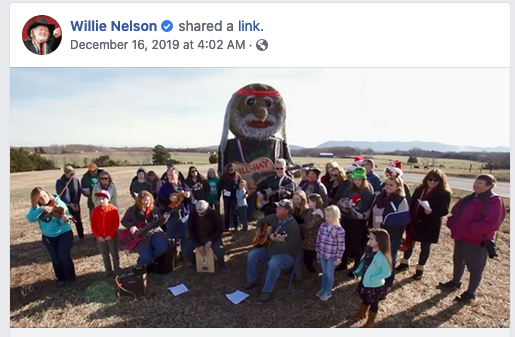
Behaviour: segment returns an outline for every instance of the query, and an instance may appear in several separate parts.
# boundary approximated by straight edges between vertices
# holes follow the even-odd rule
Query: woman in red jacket
[[[475,298],[475,292],[479,286],[489,253],[488,249],[493,243],[494,234],[499,228],[506,214],[506,210],[502,198],[492,192],[496,182],[495,178],[489,173],[476,177],[473,187],[473,193],[461,199],[455,204],[447,221],[447,225],[451,231],[451,238],[454,239],[453,268],[453,277],[451,281],[439,284],[439,288],[448,289],[458,289],[461,285],[461,280],[466,266],[470,273],[468,289],[454,300],[461,302],[469,302]],[[495,257],[490,253],[490,257]]]
[[[114,205],[109,203],[110,195],[107,190],[102,190],[94,194],[98,199],[98,205],[93,209],[91,219],[91,230],[98,244],[102,257],[105,269],[105,277],[107,278],[112,276],[113,272],[110,257],[113,259],[114,271],[117,275],[120,270],[119,262],[117,232],[120,222],[118,210]]]

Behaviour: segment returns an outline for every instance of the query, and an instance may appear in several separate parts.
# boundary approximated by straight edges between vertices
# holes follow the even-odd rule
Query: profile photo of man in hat
[[[49,22],[56,22],[52,18],[42,15],[36,16],[30,19],[25,25],[23,33],[24,41],[23,41],[26,48],[33,53],[39,55],[46,55],[51,53],[57,49],[61,43],[62,37],[61,28],[57,25]]]

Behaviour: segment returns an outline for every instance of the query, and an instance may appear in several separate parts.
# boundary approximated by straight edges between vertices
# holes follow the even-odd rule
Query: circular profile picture
[[[22,36],[23,42],[26,48],[31,52],[38,55],[46,55],[55,51],[59,46],[61,42],[62,36],[61,28],[60,27],[56,20],[49,16],[43,15],[38,15],[28,20],[23,27]]]

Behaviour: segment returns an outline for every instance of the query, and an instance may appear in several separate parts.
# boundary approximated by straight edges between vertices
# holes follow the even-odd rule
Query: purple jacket
[[[499,229],[500,225],[505,217],[506,211],[502,198],[488,191],[477,196],[474,194],[467,196],[459,200],[452,209],[452,214],[447,221],[447,225],[450,229],[452,239],[476,245],[480,245],[484,240],[492,240],[495,232]]]
[[[343,255],[345,248],[345,230],[339,225],[330,225],[326,222],[323,222],[320,226],[317,237],[316,242],[316,251],[318,255],[322,258],[327,259],[341,259]]]

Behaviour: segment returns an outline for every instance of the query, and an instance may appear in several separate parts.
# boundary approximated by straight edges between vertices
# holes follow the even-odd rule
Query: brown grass
[[[86,225],[86,240],[75,241],[72,251],[78,277],[75,284],[61,288],[56,287],[48,254],[41,242],[41,235],[37,225],[27,223],[24,217],[29,207],[28,195],[34,186],[40,185],[53,191],[54,180],[61,174],[55,170],[46,172],[11,174],[10,327],[220,327],[356,327],[363,324],[349,319],[348,315],[358,307],[358,299],[355,294],[356,282],[346,277],[346,272],[336,272],[335,289],[332,298],[326,302],[319,301],[314,295],[319,286],[320,276],[304,274],[301,282],[294,282],[291,292],[287,291],[287,273],[279,280],[270,303],[261,304],[256,301],[261,291],[255,288],[249,292],[250,297],[238,305],[231,304],[224,295],[242,288],[246,280],[246,255],[254,231],[225,233],[224,240],[230,273],[198,274],[189,268],[189,263],[181,262],[170,275],[149,275],[147,296],[135,300],[125,296],[112,303],[88,302],[87,291],[103,280],[103,268],[98,249]],[[489,260],[475,301],[469,305],[458,304],[452,300],[459,292],[442,292],[435,288],[439,281],[448,281],[452,275],[452,243],[447,228],[443,228],[439,244],[434,246],[422,281],[413,281],[410,277],[415,269],[397,275],[393,290],[381,304],[377,327],[510,327],[510,236],[508,216],[503,225],[497,242],[499,259]],[[132,201],[128,192],[128,184],[135,172],[135,167],[110,169],[117,186],[122,214]],[[170,294],[166,287],[183,282],[191,291],[177,297]],[[122,267],[127,269],[134,265],[137,258],[136,254],[120,254]],[[419,250],[418,244],[411,262],[416,262]],[[87,223],[87,208],[83,201],[83,215]],[[200,165],[201,172],[207,171],[208,165]],[[459,191],[453,201],[465,194]],[[161,167],[155,171],[160,175],[165,167]],[[464,285],[468,282],[468,273],[465,273]]]

